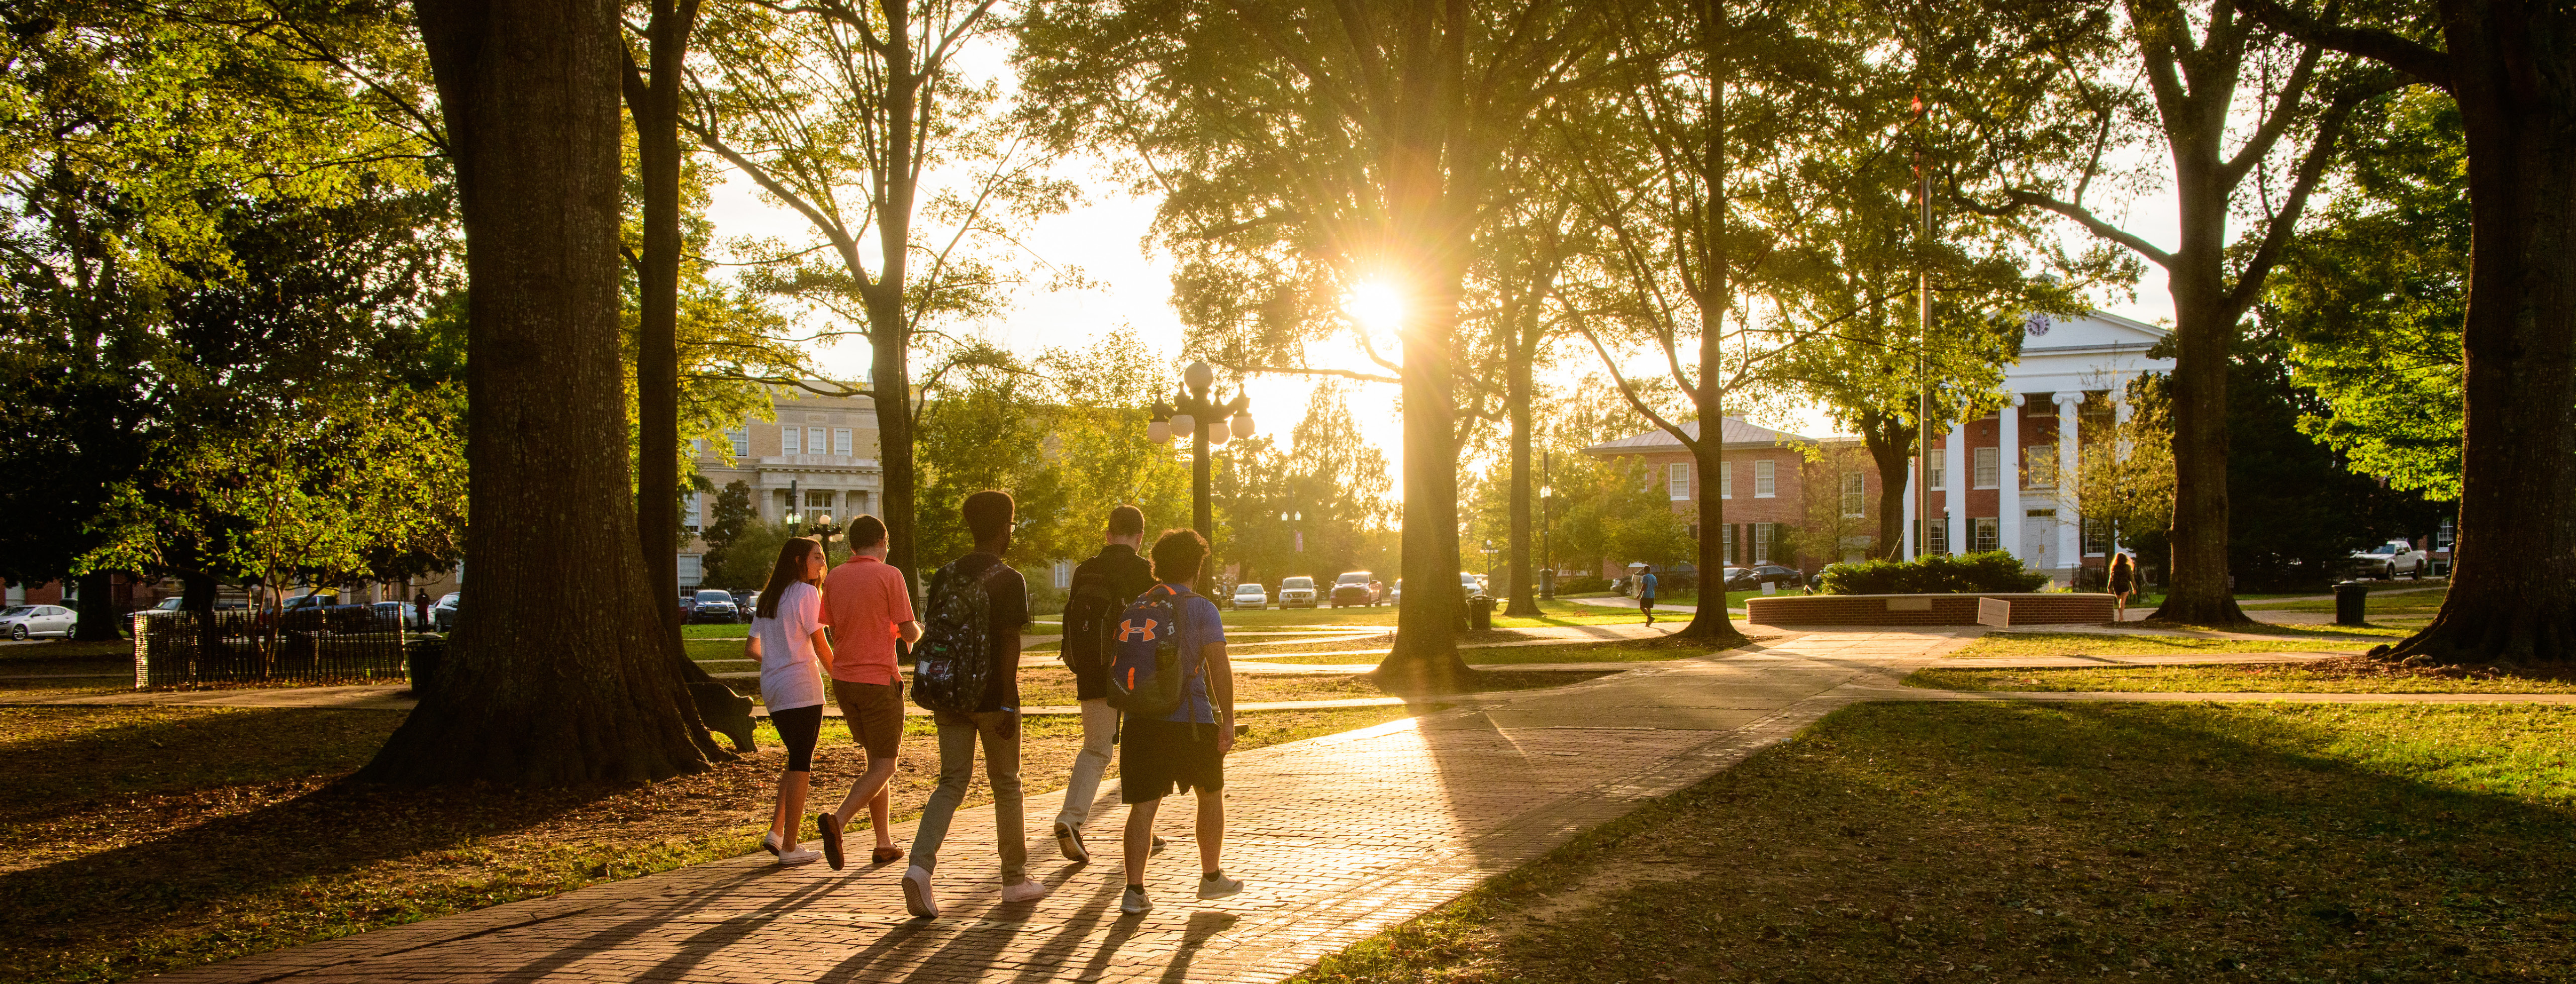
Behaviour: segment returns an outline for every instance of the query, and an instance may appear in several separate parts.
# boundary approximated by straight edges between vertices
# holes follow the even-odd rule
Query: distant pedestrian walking
[[[1223,898],[1243,890],[1243,881],[1228,877],[1222,870],[1224,758],[1234,746],[1234,689],[1220,613],[1211,601],[1195,593],[1208,552],[1206,541],[1191,529],[1162,533],[1153,549],[1153,570],[1158,583],[1122,615],[1117,632],[1117,652],[1110,674],[1111,702],[1127,712],[1121,754],[1121,798],[1130,808],[1124,832],[1125,889],[1119,907],[1124,914],[1141,914],[1152,908],[1143,877],[1152,848],[1151,831],[1162,798],[1175,793],[1194,793],[1197,810],[1195,830],[1202,870],[1197,889],[1199,899]]]
[[[418,592],[413,602],[416,615],[415,623],[419,630],[426,631],[431,628],[431,614],[433,603],[429,595],[424,590]]]
[[[792,538],[782,544],[749,628],[745,654],[760,663],[762,699],[789,755],[779,784],[772,826],[763,843],[783,865],[801,865],[822,857],[797,845],[825,697],[819,669],[834,658],[821,617],[822,595],[816,585],[824,574],[825,559],[820,544],[809,538]]]
[[[1118,712],[1108,704],[1108,673],[1115,624],[1128,606],[1155,585],[1151,564],[1137,553],[1144,537],[1143,516],[1134,505],[1121,505],[1110,511],[1105,528],[1105,546],[1076,568],[1071,579],[1060,648],[1062,659],[1074,676],[1082,718],[1083,743],[1073,765],[1063,803],[1053,831],[1063,858],[1081,864],[1091,858],[1081,835],[1097,794],[1097,787],[1111,761],[1119,723]]]
[[[1639,607],[1645,618],[1645,624],[1651,627],[1654,623],[1654,609],[1658,584],[1658,579],[1651,566],[1644,567],[1637,581]]]
[[[915,655],[914,702],[934,712],[941,762],[939,780],[916,828],[912,865],[901,881],[908,911],[918,917],[935,918],[940,911],[933,881],[939,851],[971,781],[979,740],[993,796],[1005,903],[1031,902],[1047,894],[1047,887],[1027,876],[1020,761],[1020,701],[1016,673],[1029,612],[1025,579],[1001,560],[1011,543],[1014,503],[1007,493],[987,489],[967,496],[960,509],[976,549],[934,573],[929,589],[929,617]]]
[[[866,752],[867,768],[837,810],[816,817],[831,868],[843,868],[843,833],[850,818],[861,808],[868,810],[876,842],[871,860],[879,865],[902,859],[903,853],[891,840],[887,785],[895,771],[905,715],[901,678],[897,663],[897,642],[916,643],[922,635],[903,573],[883,561],[888,549],[886,525],[877,517],[863,515],[849,523],[848,536],[853,553],[825,578],[823,614],[837,648],[829,665],[832,692],[853,738]]]
[[[2125,621],[2125,608],[2129,597],[2143,589],[2133,557],[2124,552],[2112,554],[2107,570],[2106,585],[2108,592],[2115,597],[2115,621]]]

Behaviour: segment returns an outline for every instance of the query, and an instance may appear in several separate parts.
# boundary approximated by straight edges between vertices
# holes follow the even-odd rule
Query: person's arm
[[[805,596],[801,609],[803,627],[810,629],[810,638],[814,654],[820,664],[827,666],[834,660],[828,629],[822,618],[821,596],[819,590]]]
[[[1218,732],[1217,742],[1220,754],[1230,753],[1235,743],[1234,687],[1225,641],[1221,638],[1202,647],[1202,656],[1211,699],[1216,703]]]
[[[891,614],[896,624],[896,634],[904,645],[916,644],[922,636],[923,630],[913,611],[908,587],[900,572],[896,572],[895,576],[887,582],[886,610]]]
[[[921,623],[916,620],[908,620],[901,623],[897,628],[900,639],[906,645],[917,644],[923,635]]]
[[[756,662],[762,659],[762,649],[759,637],[756,633],[747,633],[746,642],[746,658]]]

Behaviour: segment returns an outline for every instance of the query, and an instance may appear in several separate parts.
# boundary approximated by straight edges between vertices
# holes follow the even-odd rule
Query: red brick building
[[[1812,572],[1838,560],[1855,559],[1875,542],[1880,482],[1854,438],[1815,439],[1765,428],[1731,417],[1723,419],[1720,474],[1705,475],[1678,439],[1660,429],[1588,447],[1585,452],[1606,459],[1642,459],[1677,513],[1696,521],[1701,495],[1720,496],[1725,526],[1719,531],[1728,565],[1778,564]],[[1598,561],[1605,578],[1623,574],[1630,559],[1604,557]],[[1696,439],[1697,423],[1683,425]]]

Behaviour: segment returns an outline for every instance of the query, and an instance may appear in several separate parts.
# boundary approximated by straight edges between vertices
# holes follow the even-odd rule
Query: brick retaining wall
[[[1747,622],[1768,625],[1977,625],[1979,599],[1997,599],[2011,603],[2011,625],[2090,623],[2111,622],[2115,603],[2111,595],[2094,593],[1995,593],[1987,594],[1819,595],[1754,597],[1747,599]]]

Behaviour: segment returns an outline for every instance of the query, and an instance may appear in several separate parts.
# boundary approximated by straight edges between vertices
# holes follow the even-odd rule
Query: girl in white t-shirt
[[[763,843],[784,866],[810,863],[821,856],[797,845],[825,696],[819,670],[833,658],[821,617],[821,593],[818,586],[827,566],[819,542],[803,537],[785,541],[762,592],[748,634],[746,654],[760,664],[763,703],[790,756],[779,786],[772,828]]]

